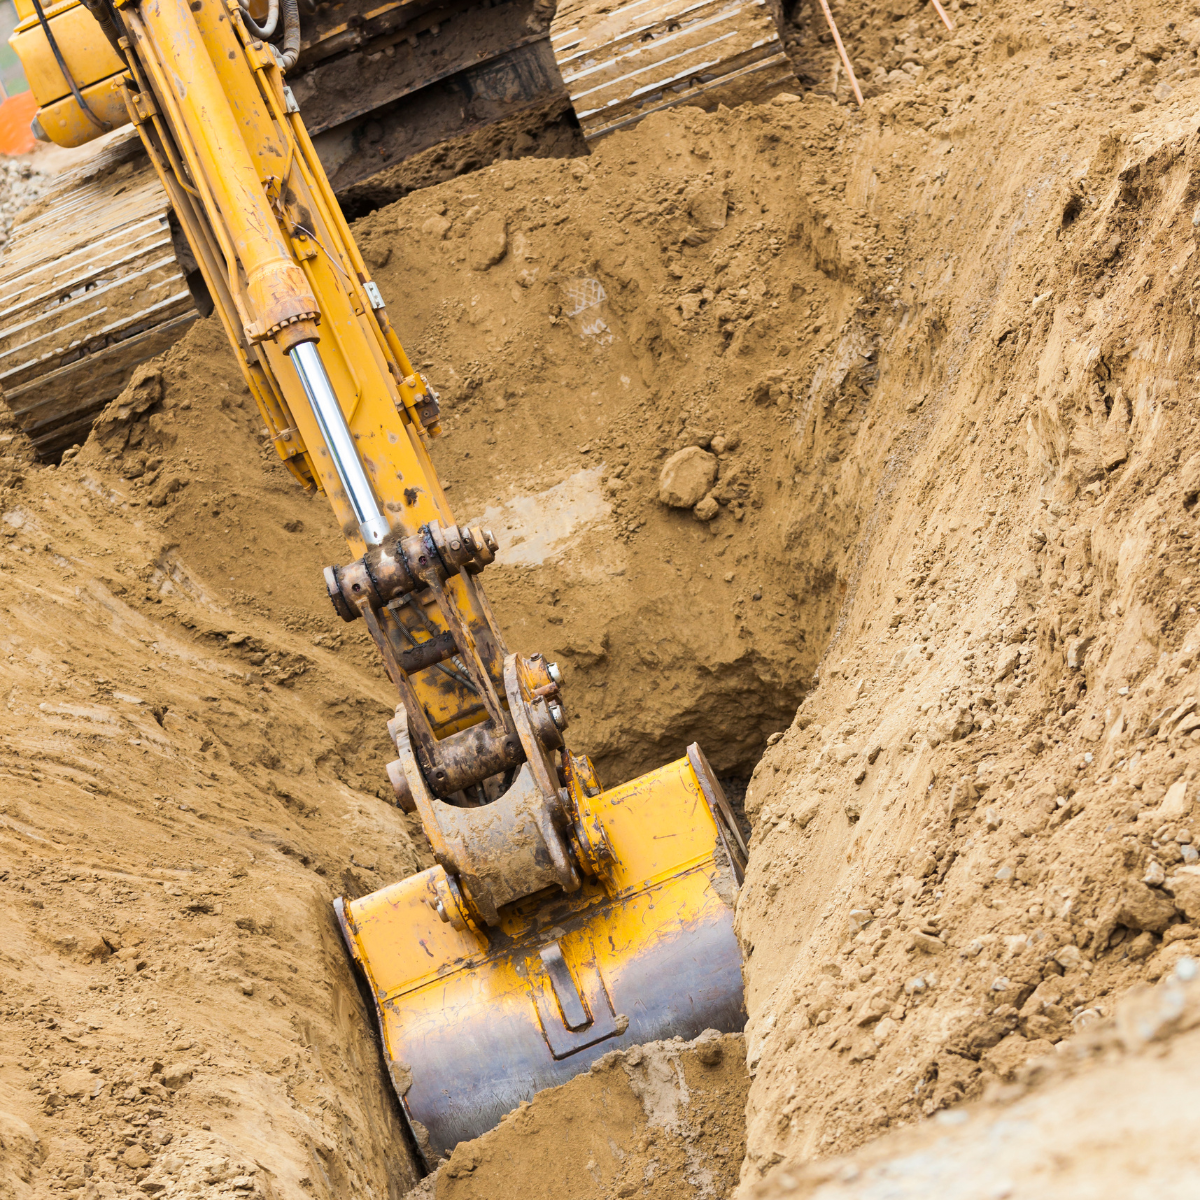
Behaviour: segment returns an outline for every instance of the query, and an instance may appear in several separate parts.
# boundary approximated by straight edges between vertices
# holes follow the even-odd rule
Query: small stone
[[[151,1160],[145,1149],[137,1142],[127,1148],[121,1156],[123,1163],[135,1170],[141,1169],[149,1165]]]
[[[873,1036],[864,1030],[853,1039],[850,1046],[849,1059],[851,1063],[855,1063],[873,1059],[878,1051],[878,1046]]]
[[[1067,971],[1081,969],[1084,964],[1082,953],[1076,945],[1067,944],[1057,950],[1053,956],[1055,961]]]
[[[710,445],[711,452],[719,456],[727,451],[728,447],[728,439],[722,434],[717,434],[712,439]]]
[[[689,212],[694,224],[700,231],[715,232],[724,228],[727,220],[728,202],[723,190],[715,185],[702,188],[692,198],[689,205]]]
[[[1010,645],[1001,650],[992,677],[992,684],[1001,682],[1016,669],[1020,661],[1020,653],[1017,645]]]
[[[179,1089],[192,1079],[195,1070],[191,1065],[184,1063],[179,1063],[168,1066],[163,1070],[162,1079],[163,1086],[172,1091]]]
[[[428,218],[422,225],[422,231],[438,240],[444,239],[452,226],[452,222],[444,216],[435,215]]]
[[[844,765],[855,755],[855,751],[847,743],[835,743],[831,749],[831,754],[835,761],[839,766]]]
[[[724,1049],[719,1033],[713,1029],[701,1035],[696,1041],[695,1046],[696,1057],[702,1065],[711,1067],[717,1065],[722,1061],[724,1054]]]
[[[1054,1047],[1050,1042],[1042,1040],[1029,1040],[1017,1032],[1005,1037],[996,1045],[989,1050],[984,1057],[984,1062],[993,1069],[1001,1079],[1009,1080],[1013,1078],[1020,1067],[1030,1059],[1054,1052]]]
[[[1173,783],[1167,790],[1155,814],[1157,819],[1161,822],[1176,821],[1186,816],[1189,810],[1187,798],[1187,781],[1181,777]]]
[[[704,497],[693,509],[693,515],[702,522],[709,522],[719,514],[719,503],[711,494]]]
[[[101,935],[94,930],[85,929],[80,932],[78,940],[78,948],[85,959],[90,960],[103,961],[112,953],[112,949]]]
[[[951,821],[960,819],[972,811],[979,798],[979,793],[974,784],[969,781],[955,783],[951,788],[948,800],[948,810]]]
[[[188,486],[190,480],[176,475],[171,475],[159,482],[149,499],[148,503],[152,507],[160,508],[165,506],[169,498]]]
[[[1153,934],[1149,932],[1142,932],[1129,943],[1127,949],[1128,958],[1133,961],[1140,961],[1148,957],[1156,948],[1156,942]]]
[[[1175,871],[1166,885],[1173,894],[1176,905],[1192,920],[1200,920],[1200,864],[1184,866]]]
[[[1146,872],[1141,881],[1152,887],[1161,887],[1166,878],[1166,874],[1162,864],[1155,859],[1151,859],[1148,864]]]
[[[60,1076],[58,1083],[58,1091],[63,1095],[70,1097],[97,1096],[103,1085],[99,1077],[85,1068],[79,1068],[67,1072]]]
[[[913,936],[913,942],[916,950],[929,954],[939,954],[945,950],[945,943],[939,937],[918,930]]]
[[[892,1036],[900,1027],[898,1022],[894,1020],[889,1016],[884,1016],[876,1025],[873,1032],[874,1039],[878,1043],[882,1043]]]
[[[708,493],[717,477],[717,460],[713,455],[696,446],[688,446],[669,457],[661,470],[659,484],[659,499],[666,506],[679,508],[694,508]]]
[[[848,918],[850,929],[852,933],[857,933],[867,926],[874,919],[872,912],[868,909],[862,908],[858,908],[850,911]]]
[[[1080,669],[1083,665],[1088,650],[1095,640],[1094,635],[1086,635],[1068,641],[1066,658],[1068,667],[1072,669]],[[1096,739],[1103,730],[1102,724],[1096,734]]]
[[[1156,102],[1162,102],[1168,99],[1173,93],[1174,89],[1165,81],[1161,81],[1153,87],[1152,96]]]
[[[988,807],[985,811],[984,818],[987,829],[992,832],[998,830],[1002,823],[1003,819],[994,807]]]
[[[1198,931],[1195,926],[1185,923],[1169,926],[1163,935],[1162,943],[1164,947],[1179,941],[1190,940],[1196,938]]]
[[[1125,885],[1118,903],[1116,917],[1117,923],[1136,930],[1161,933],[1172,923],[1177,913],[1176,906],[1159,891],[1155,891],[1139,881],[1129,880]]]
[[[469,264],[474,270],[482,272],[497,264],[505,257],[508,247],[507,223],[502,213],[489,213],[478,221],[472,229],[468,238],[469,250]]]
[[[908,979],[902,987],[906,995],[914,995],[922,993],[926,990],[927,986],[926,979],[922,976],[918,976]]]

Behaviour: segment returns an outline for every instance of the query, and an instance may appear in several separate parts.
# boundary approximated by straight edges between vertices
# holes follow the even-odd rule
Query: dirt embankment
[[[682,1195],[711,1200],[728,1195],[736,1183],[744,1150],[744,1111],[747,1085],[744,1038],[710,1031],[693,1042],[657,1042],[604,1056],[585,1074],[563,1086],[547,1090],[514,1111],[492,1132],[472,1142],[461,1143],[440,1169],[424,1181],[408,1200],[557,1200],[564,1195],[583,1200],[635,1197],[672,1200]]]
[[[1132,984],[1166,977],[1197,946],[1193,870],[1197,766],[1194,670],[1198,648],[1194,514],[1200,470],[1193,409],[1197,82],[1192,37],[1166,10],[1146,6],[1119,16],[1069,8],[1017,18],[958,12],[966,28],[940,54],[922,58],[921,80],[868,103],[829,187],[830,275],[856,269],[855,232],[865,213],[879,216],[892,273],[876,314],[878,376],[853,462],[861,469],[886,456],[873,509],[842,585],[848,597],[814,691],[756,771],[746,801],[755,825],[749,877],[739,905],[750,1005],[747,1194],[786,1194],[803,1161],[839,1152],[974,1097],[1012,1095],[1038,1074],[1028,1063],[1074,1054],[1067,1041],[1107,1022]],[[1134,1058],[1113,1071],[1136,1091],[1143,1065]],[[1065,1156],[1084,1151],[1061,1126]]]

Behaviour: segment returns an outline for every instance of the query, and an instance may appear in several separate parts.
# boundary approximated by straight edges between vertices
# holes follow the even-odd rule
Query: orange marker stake
[[[833,37],[843,65],[847,71],[858,105],[862,106],[864,102],[862,94],[853,69],[841,39],[827,0],[821,0],[823,11]]]
[[[949,32],[955,32],[955,27],[939,0],[932,0],[933,5]]]

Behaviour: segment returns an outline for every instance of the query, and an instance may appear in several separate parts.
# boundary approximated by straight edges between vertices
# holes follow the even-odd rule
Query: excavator
[[[397,692],[388,732],[396,753],[387,770],[397,806],[418,816],[436,865],[365,896],[335,900],[337,924],[373,1004],[386,1069],[420,1160],[430,1169],[461,1141],[478,1136],[539,1090],[565,1082],[605,1053],[648,1041],[744,1026],[742,962],[732,920],[748,852],[721,785],[698,744],[677,760],[630,782],[604,787],[588,757],[569,748],[561,672],[543,654],[510,651],[481,582],[499,547],[488,529],[457,523],[430,460],[430,440],[440,432],[438,395],[407,355],[345,219],[286,79],[299,45],[297,0],[254,15],[241,0],[71,0],[47,10],[40,0],[20,0],[32,11],[13,39],[31,80],[39,80],[42,129],[69,143],[123,119],[134,127],[280,458],[301,486],[327,497],[348,545],[346,560],[324,569],[324,587],[343,621],[363,623]]]

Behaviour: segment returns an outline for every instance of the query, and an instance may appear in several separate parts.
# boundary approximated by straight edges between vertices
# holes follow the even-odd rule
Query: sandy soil
[[[542,1092],[509,1115],[494,1131],[472,1142],[461,1143],[448,1160],[409,1195],[409,1200],[557,1200],[565,1196],[586,1200],[639,1196],[668,1200],[684,1195],[710,1199],[727,1195],[736,1182],[745,1147],[743,1114],[748,1080],[744,1067],[745,1043],[741,1035],[721,1035],[711,1031],[692,1042],[658,1042],[603,1056],[588,1072],[563,1086]]]
[[[1195,1049],[1186,966],[1200,923],[1195,832],[1199,551],[1192,550],[1200,460],[1193,418],[1197,67],[1177,11],[957,7],[953,37],[923,8],[902,4],[841,17],[874,94],[861,111],[848,106],[829,51],[811,46],[814,91],[759,107],[666,114],[598,145],[585,160],[521,158],[420,190],[358,223],[365,250],[412,354],[443,390],[448,433],[436,451],[460,517],[487,517],[503,544],[486,584],[514,645],[558,656],[567,676],[573,739],[612,781],[664,761],[696,737],[726,776],[750,775],[751,869],[738,907],[750,1011],[745,1076],[692,1120],[733,1147],[737,1087],[749,1085],[739,1197],[883,1195],[908,1170],[912,1194],[985,1195],[1098,1194],[1171,1194],[1182,1164],[1149,1135],[1106,1158],[1090,1150],[1170,1113],[1175,1146],[1187,1144]],[[414,1182],[364,1010],[328,917],[332,896],[369,890],[428,861],[417,830],[382,798],[388,690],[360,635],[327,610],[319,568],[342,554],[326,510],[289,486],[211,324],[202,324],[116,403],[85,448],[58,469],[34,467],[11,432],[0,464],[6,725],[0,863],[6,908],[0,1108],[13,1195],[401,1195]],[[570,1114],[605,1094],[634,1131],[643,1120],[614,1065],[513,1118],[422,1187],[440,1196],[510,1186],[513,1162],[569,1163]],[[588,1195],[693,1194],[682,1137],[640,1189],[598,1155]],[[687,508],[662,503],[659,474],[683,450],[709,474]],[[531,1150],[518,1140],[522,1121],[541,1121]],[[634,1134],[616,1144],[645,1168]]]

